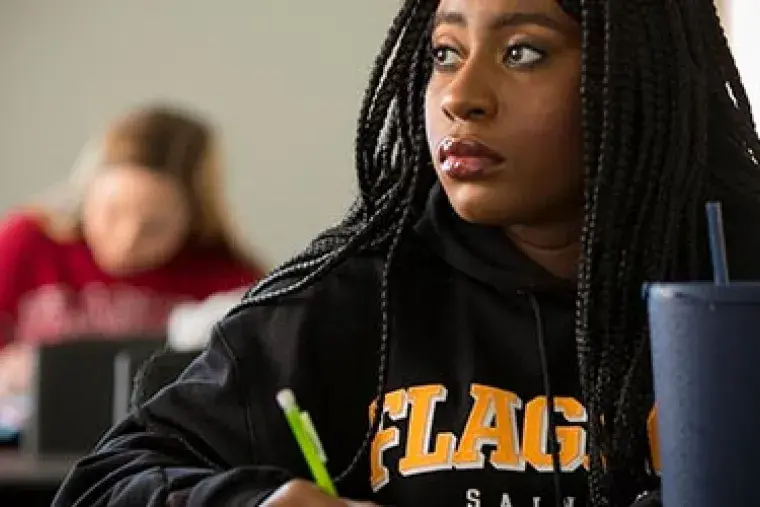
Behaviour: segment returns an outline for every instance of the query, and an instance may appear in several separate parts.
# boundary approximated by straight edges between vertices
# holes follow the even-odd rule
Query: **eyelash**
[[[546,51],[528,43],[518,43],[507,46],[503,59],[506,66],[510,68],[522,70],[529,70],[543,63],[547,55]],[[454,64],[440,64],[439,53],[444,52],[453,52],[459,56],[459,52],[451,46],[443,44],[441,45],[431,45],[430,50],[430,54],[434,64],[435,69],[439,71],[447,71],[451,70]],[[537,54],[536,60],[526,64],[509,64],[507,61],[514,50],[528,50]]]

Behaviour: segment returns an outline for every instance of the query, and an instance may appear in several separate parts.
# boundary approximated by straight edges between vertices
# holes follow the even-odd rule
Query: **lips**
[[[505,158],[487,145],[473,138],[463,138],[447,137],[442,140],[438,147],[438,158],[442,172],[455,179],[462,180],[471,180],[481,178],[488,174],[489,169],[504,162]]]

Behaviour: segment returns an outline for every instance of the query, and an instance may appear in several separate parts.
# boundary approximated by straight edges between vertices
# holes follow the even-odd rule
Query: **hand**
[[[22,343],[13,343],[0,350],[0,396],[9,396],[21,394],[26,394],[30,386],[32,375],[34,354],[32,346]]]
[[[288,482],[273,493],[260,507],[380,507],[375,504],[370,502],[360,502],[343,499],[339,499],[326,494],[313,483],[303,480],[293,480]]]

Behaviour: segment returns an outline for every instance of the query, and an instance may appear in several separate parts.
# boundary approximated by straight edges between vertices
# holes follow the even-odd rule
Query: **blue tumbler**
[[[657,405],[664,507],[741,507],[760,506],[760,283],[742,282],[718,285],[707,282],[651,284],[647,289],[655,394]]]

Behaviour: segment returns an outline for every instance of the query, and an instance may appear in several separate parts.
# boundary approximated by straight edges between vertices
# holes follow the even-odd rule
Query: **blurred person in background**
[[[203,300],[218,293],[233,295],[261,278],[262,266],[246,253],[231,225],[220,186],[221,163],[213,131],[202,118],[176,108],[161,106],[140,108],[114,121],[102,136],[86,147],[63,191],[56,192],[53,199],[41,199],[42,204],[23,207],[0,224],[0,397],[25,391],[31,377],[31,360],[35,345],[95,334],[106,338],[130,335],[161,336],[165,331],[170,312],[181,303]]]

